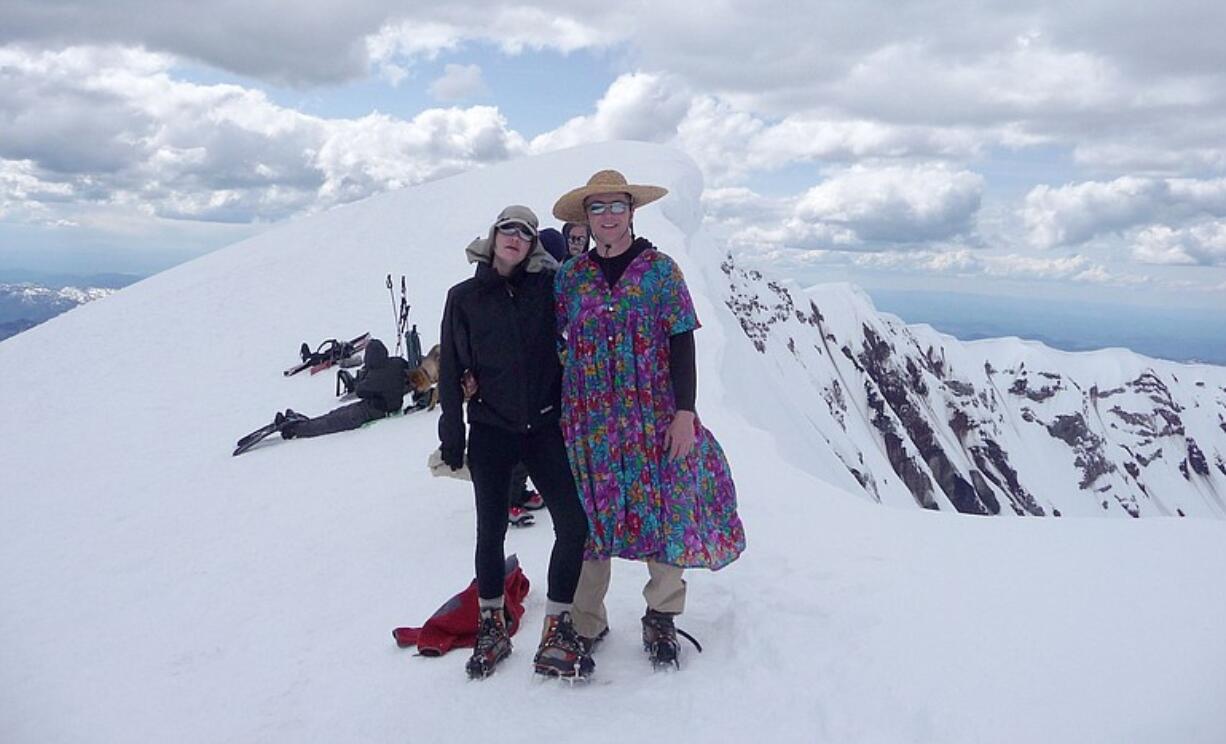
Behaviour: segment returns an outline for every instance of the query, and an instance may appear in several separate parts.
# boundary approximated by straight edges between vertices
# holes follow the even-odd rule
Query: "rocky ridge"
[[[1070,354],[1016,338],[964,343],[926,326],[908,326],[892,315],[877,312],[865,293],[849,285],[822,285],[806,290],[742,267],[730,256],[720,265],[725,281],[724,301],[755,350],[782,375],[788,398],[796,403],[798,425],[816,429],[867,497],[880,502],[979,515],[1058,516],[1226,516],[1226,369],[1207,365],[1187,365],[1151,359],[1120,349]]]

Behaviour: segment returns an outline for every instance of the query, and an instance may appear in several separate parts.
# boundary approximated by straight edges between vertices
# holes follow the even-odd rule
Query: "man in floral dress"
[[[695,408],[696,378],[693,332],[699,325],[682,273],[675,262],[633,231],[633,211],[667,194],[663,187],[629,184],[618,171],[602,171],[559,199],[552,212],[559,220],[587,223],[596,247],[564,265],[554,281],[559,323],[565,343],[561,421],[571,465],[590,525],[584,565],[574,604],[575,629],[593,644],[609,630],[603,600],[608,588],[612,556],[647,562],[651,579],[643,591],[648,606],[643,621],[643,643],[655,665],[678,665],[679,649],[673,618],[684,610],[686,590],[682,569],[700,567],[716,570],[737,559],[745,545],[731,473],[719,443],[698,419]]]

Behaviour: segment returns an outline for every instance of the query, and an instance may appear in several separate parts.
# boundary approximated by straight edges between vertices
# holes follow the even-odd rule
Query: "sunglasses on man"
[[[613,214],[624,214],[629,208],[629,204],[624,201],[617,201],[607,202],[594,201],[586,204],[586,210],[588,214],[595,215],[603,214],[606,210]]]
[[[532,241],[537,235],[527,226],[519,223],[509,222],[501,225],[497,226],[497,231],[502,234],[508,236],[517,236],[526,241]]]

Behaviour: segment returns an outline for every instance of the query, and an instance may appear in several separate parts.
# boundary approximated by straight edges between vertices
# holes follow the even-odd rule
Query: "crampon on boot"
[[[480,612],[479,628],[475,647],[472,655],[465,666],[470,679],[482,679],[492,674],[497,664],[511,654],[512,649],[503,609],[483,608]]]
[[[527,527],[534,524],[535,517],[522,507],[516,506],[510,506],[508,510],[508,524],[515,527]]]
[[[699,652],[703,651],[701,645],[691,636],[675,627],[672,614],[660,612],[649,608],[642,619],[644,649],[647,653],[654,668],[658,669],[671,667],[679,670],[680,646],[678,640],[678,632],[691,642]]]
[[[569,612],[563,612],[557,615],[548,615],[541,642],[534,658],[534,667],[537,674],[574,680],[588,678],[594,670],[594,661],[586,651],[580,637],[575,630]]]

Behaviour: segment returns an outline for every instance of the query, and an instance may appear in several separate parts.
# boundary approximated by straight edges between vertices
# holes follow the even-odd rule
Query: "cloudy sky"
[[[809,283],[832,278],[885,288],[945,290],[1157,304],[1217,311],[1226,307],[1226,6],[1218,2],[880,2],[720,1],[700,3],[447,3],[190,0],[0,0],[0,266],[149,272],[201,254],[285,219],[500,161],[586,142],[625,138],[670,143],[689,153],[706,173],[708,225],[740,254]]]

